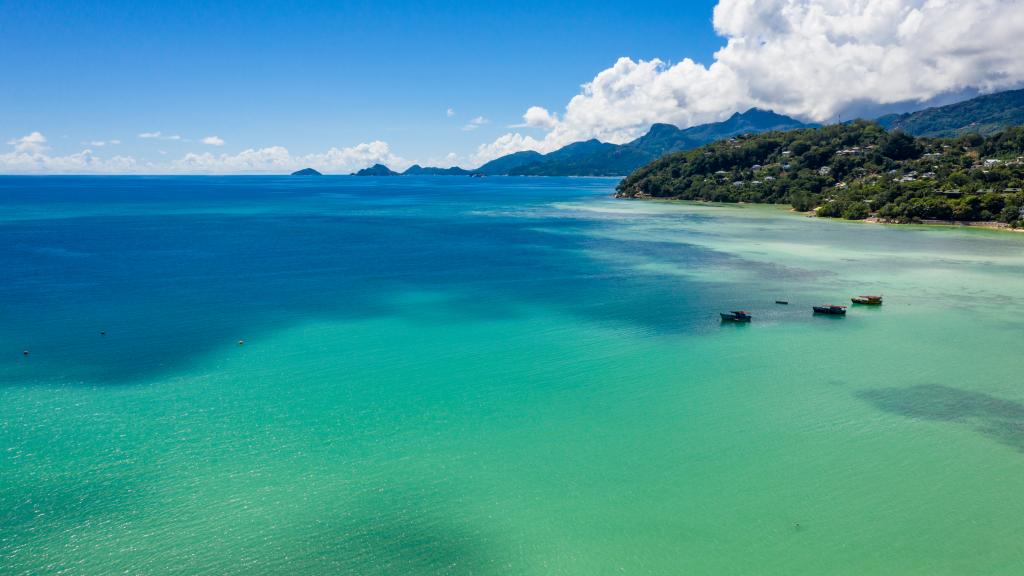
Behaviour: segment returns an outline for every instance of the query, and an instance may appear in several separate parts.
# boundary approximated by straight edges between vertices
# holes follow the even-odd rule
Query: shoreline
[[[813,211],[798,211],[791,207],[785,211],[811,218],[820,218],[830,220],[848,222],[862,222],[876,224],[898,226],[924,226],[958,228],[971,228],[1016,233],[1024,233],[1024,228],[1014,228],[1005,223],[994,221],[957,221],[935,220],[922,220],[918,222],[896,222],[883,219],[873,216],[859,220],[849,220],[838,218],[819,216]],[[705,200],[685,200],[644,195],[630,196],[621,196],[617,193],[612,196],[619,200],[659,201],[677,203],[734,206],[754,205],[759,206],[773,206],[781,208],[786,205],[781,204],[741,202],[717,202]]]
[[[904,223],[890,221],[873,216],[865,219],[862,221],[878,224],[905,225],[916,225],[967,228],[977,228],[1010,232],[1024,232],[1024,228],[1013,228],[1008,224],[996,221],[957,221],[935,220],[921,220],[920,222]]]

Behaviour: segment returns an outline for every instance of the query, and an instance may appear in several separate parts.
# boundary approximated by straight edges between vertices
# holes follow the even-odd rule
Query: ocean
[[[8,177],[0,177],[0,574],[246,574],[458,575],[749,574],[1021,574],[1024,568],[1024,235],[984,230],[854,223],[802,217],[777,207],[613,200],[614,179],[407,177]],[[812,316],[812,304],[846,304],[857,294],[884,294],[882,307],[851,307],[845,318]],[[754,314],[750,325],[722,324],[718,313],[739,308]]]

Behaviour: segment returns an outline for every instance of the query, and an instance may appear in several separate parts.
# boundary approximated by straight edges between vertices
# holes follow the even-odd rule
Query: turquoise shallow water
[[[0,187],[0,574],[1018,574],[1024,571],[1024,361],[1020,353],[1024,327],[1024,235],[985,231],[885,226],[806,219],[770,207],[705,206],[613,200],[611,180],[499,178],[4,178]],[[887,297],[882,309],[852,309],[847,319],[812,318],[809,306],[878,291]],[[756,314],[750,326],[720,325],[716,313],[741,306]]]

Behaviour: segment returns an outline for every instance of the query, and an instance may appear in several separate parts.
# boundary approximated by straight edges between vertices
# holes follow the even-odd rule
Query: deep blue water
[[[342,319],[388,315],[390,296],[409,289],[447,291],[462,313],[499,318],[526,304],[547,305],[594,320],[640,323],[650,330],[691,330],[696,287],[689,285],[687,298],[676,297],[677,285],[641,276],[586,255],[593,248],[658,255],[663,260],[691,268],[725,256],[692,246],[685,250],[651,241],[608,241],[585,234],[589,228],[610,226],[602,220],[560,217],[551,204],[609,197],[614,179],[456,179],[451,177],[386,179],[254,177],[5,177],[0,178],[0,203],[6,211],[0,229],[0,266],[6,277],[0,285],[0,338],[6,358],[15,360],[24,348],[32,352],[35,376],[103,384],[128,381],[169,369],[226,341],[318,317]],[[18,380],[17,364],[7,381]]]

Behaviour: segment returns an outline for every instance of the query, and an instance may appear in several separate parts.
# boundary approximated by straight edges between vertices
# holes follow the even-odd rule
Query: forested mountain
[[[658,197],[707,201],[789,203],[799,210],[817,208],[819,215],[861,219],[873,214],[887,220],[906,222],[927,219],[974,221],[1000,220],[1019,226],[1024,202],[1024,127],[1013,127],[987,138],[973,133],[953,139],[916,138],[899,131],[890,133],[877,123],[859,121],[849,124],[736,137],[691,150],[667,155],[627,176],[617,187],[619,197]]]
[[[916,136],[945,137],[954,137],[969,133],[977,133],[987,136],[995,133],[1009,126],[1024,124],[1024,90],[1014,90],[978,97],[965,101],[945,106],[926,109],[911,113],[885,116],[878,119],[879,124],[890,130],[900,130]]]
[[[471,175],[470,171],[457,167],[444,168],[432,167],[422,167],[418,164],[414,164],[400,174],[403,175],[447,175],[460,176]]]
[[[793,129],[808,126],[796,120],[770,111],[751,109],[744,113],[736,113],[725,121],[699,125],[684,130],[668,124],[656,124],[643,136],[626,144],[618,145],[592,140],[574,143],[538,158],[532,162],[520,164],[508,170],[507,174],[516,175],[572,176],[601,176],[626,174],[668,152],[690,149],[706,143],[740,134]]]
[[[517,167],[536,162],[544,156],[537,151],[522,151],[500,157],[484,164],[474,171],[488,175],[505,175]]]
[[[385,165],[379,163],[360,170],[353,174],[356,176],[397,176],[401,174],[393,171]]]

